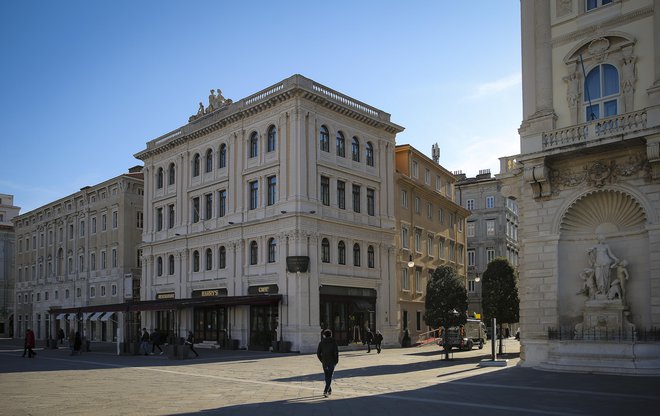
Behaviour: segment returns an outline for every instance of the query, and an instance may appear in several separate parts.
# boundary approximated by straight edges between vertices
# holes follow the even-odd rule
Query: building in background
[[[651,0],[627,1],[555,1],[521,1],[522,28],[523,119],[520,129],[521,154],[502,158],[500,176],[503,196],[516,198],[520,211],[520,295],[521,365],[578,371],[646,374],[660,374],[660,345],[656,329],[660,327],[660,133],[660,4]]]
[[[14,281],[12,273],[14,261],[15,241],[15,234],[12,219],[20,213],[20,207],[14,206],[13,196],[6,194],[0,194],[0,337],[12,337],[14,332],[13,320],[14,312]]]
[[[360,341],[366,327],[383,332],[386,342],[394,342],[399,334],[395,252],[394,163],[395,135],[404,129],[390,121],[391,115],[299,75],[295,75],[234,103],[212,90],[207,107],[202,104],[189,123],[147,143],[146,149],[135,155],[145,163],[145,192],[144,264],[141,297],[155,303],[151,311],[143,313],[147,327],[170,328],[180,336],[192,329],[196,339],[243,347],[263,349],[288,344],[296,351],[314,351],[322,328],[330,328],[340,345]]]
[[[490,169],[480,171],[476,177],[468,178],[462,172],[456,172],[456,202],[471,212],[466,224],[467,246],[467,285],[470,317],[476,314],[482,318],[481,293],[481,277],[490,262],[497,257],[506,258],[515,268],[518,264],[519,251],[518,236],[518,210],[516,200],[501,196],[501,182],[491,175]]]
[[[78,192],[15,217],[16,243],[14,276],[15,282],[15,337],[23,337],[27,328],[32,328],[38,341],[57,338],[55,331],[62,328],[68,336],[70,330],[81,330],[89,341],[112,341],[116,339],[118,326],[117,314],[112,311],[92,313],[92,310],[103,311],[103,305],[124,303],[126,281],[139,280],[141,271],[141,255],[139,247],[141,241],[143,222],[143,176],[141,167],[134,167],[126,173],[96,185],[83,188]]]
[[[438,266],[446,265],[455,268],[460,279],[466,284],[466,254],[467,242],[465,228],[469,211],[461,207],[455,200],[455,176],[439,164],[439,151],[436,144],[433,149],[433,159],[429,158],[410,145],[398,145],[396,149],[396,188],[395,209],[397,231],[396,246],[396,289],[400,318],[400,340],[403,332],[408,331],[413,343],[426,339],[428,331],[438,328],[430,328],[424,320],[426,285],[429,277]]]

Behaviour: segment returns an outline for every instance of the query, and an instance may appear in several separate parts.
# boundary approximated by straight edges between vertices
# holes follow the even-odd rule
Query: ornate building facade
[[[14,332],[14,322],[13,322],[15,302],[14,301],[14,278],[12,272],[14,267],[15,241],[15,232],[12,219],[20,213],[20,207],[14,206],[13,201],[13,196],[6,194],[0,194],[0,336],[7,337],[12,337]]]
[[[88,186],[73,194],[15,217],[16,242],[14,276],[15,282],[15,337],[23,337],[27,328],[32,328],[37,339],[56,339],[56,332],[61,328],[67,336],[71,330],[80,330],[89,341],[112,341],[117,339],[118,314],[109,311],[104,314],[90,311],[103,311],[103,305],[119,304],[125,301],[127,289],[131,289],[133,279],[139,281],[141,271],[139,246],[141,239],[143,219],[143,175],[139,166],[126,173],[93,186]]]
[[[465,225],[469,212],[455,202],[455,180],[454,175],[439,164],[439,150],[434,146],[434,159],[430,159],[410,145],[398,145],[396,149],[396,205],[395,209],[397,229],[396,245],[397,249],[396,261],[397,299],[400,310],[402,333],[408,331],[412,343],[425,340],[427,331],[438,328],[430,328],[424,320],[426,285],[429,277],[438,266],[447,265],[453,267],[464,285],[466,284],[466,240]]]
[[[359,340],[365,327],[381,331],[389,343],[398,336],[399,317],[396,299],[394,176],[395,135],[404,129],[391,122],[388,114],[297,74],[235,103],[212,90],[208,106],[202,104],[186,125],[151,141],[135,156],[145,162],[145,223],[143,245],[145,259],[141,293],[142,299],[164,301],[144,316],[147,327],[172,328],[181,336],[192,330],[198,340],[221,342],[233,341],[236,346],[261,349],[286,343],[295,350],[310,351],[316,348],[321,328],[330,328],[341,346]]]
[[[520,129],[521,155],[500,159],[504,196],[516,198],[519,204],[521,249],[520,274],[522,365],[560,369],[611,372],[660,373],[660,345],[657,341],[657,329],[660,325],[660,41],[660,8],[656,1],[522,1],[523,120]]]

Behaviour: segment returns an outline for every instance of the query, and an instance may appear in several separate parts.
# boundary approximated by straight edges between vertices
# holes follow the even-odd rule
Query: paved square
[[[245,351],[220,351],[200,350],[200,359],[170,360],[165,355],[143,356],[115,356],[110,345],[93,345],[92,352],[72,357],[68,349],[39,350],[35,359],[21,358],[22,349],[15,343],[0,343],[0,390],[3,400],[0,410],[1,415],[230,415],[398,415],[415,414],[562,415],[655,415],[660,407],[660,378],[551,373],[516,367],[518,342],[510,338],[506,343],[510,366],[502,368],[482,368],[477,364],[488,355],[490,344],[482,350],[455,353],[452,360],[446,361],[440,349],[434,345],[404,349],[398,348],[384,349],[381,354],[369,353],[364,350],[342,351],[333,383],[333,395],[327,399],[322,396],[323,377],[319,362],[314,355]]]

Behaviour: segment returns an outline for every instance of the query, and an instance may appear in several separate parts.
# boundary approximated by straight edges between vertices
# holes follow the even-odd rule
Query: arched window
[[[374,247],[370,245],[369,247],[368,245],[368,267],[371,268],[375,268],[375,256]]]
[[[359,267],[361,264],[360,260],[361,254],[360,248],[359,244],[355,243],[353,247],[353,262],[354,266]]]
[[[275,238],[270,238],[268,241],[268,262],[273,264],[276,260],[276,246],[277,244]]]
[[[267,141],[267,151],[270,152],[275,151],[276,147],[277,137],[277,131],[276,127],[273,125],[271,126],[270,126],[268,130]]]
[[[256,265],[258,261],[258,245],[256,241],[252,241],[250,244],[250,264],[252,265]]]
[[[338,263],[343,265],[346,264],[346,249],[345,245],[343,241],[338,242]]]
[[[205,267],[206,265],[206,270],[208,271],[212,270],[212,250],[209,248],[207,248],[206,251],[206,262]]]
[[[253,132],[250,137],[249,144],[249,158],[253,158],[257,157],[258,153],[258,134],[255,132]]]
[[[168,174],[168,185],[174,185],[175,183],[176,168],[174,163],[172,163],[169,165]]]
[[[193,164],[192,169],[193,177],[196,177],[200,175],[200,155],[196,153],[193,157]]]
[[[587,121],[610,117],[618,114],[619,84],[619,79],[618,70],[613,65],[607,64],[601,64],[592,69],[587,75],[585,84],[584,99],[586,111],[585,116]]]
[[[164,177],[163,168],[158,168],[157,173],[157,189],[162,189],[163,187],[163,183]]]
[[[321,254],[322,262],[325,263],[330,263],[330,247],[329,240],[325,237],[322,241],[322,250]]]
[[[199,251],[195,250],[193,253],[193,271],[195,272],[199,272],[200,268],[200,255]]]
[[[226,267],[226,250],[224,246],[219,247],[218,264],[218,268],[221,269],[225,269]]]
[[[163,260],[161,256],[160,255],[157,259],[157,276],[162,276],[163,272]]]
[[[227,148],[226,144],[222,144],[220,147],[219,156],[219,168],[225,168],[227,165]]]
[[[336,139],[336,155],[340,157],[345,157],[345,139],[343,134],[340,130],[337,134]]]
[[[357,137],[353,137],[352,142],[352,160],[356,162],[360,162],[360,150],[359,141]]]
[[[175,271],[174,261],[174,257],[173,255],[169,255],[168,260],[168,274],[170,275],[174,275]]]
[[[205,172],[208,173],[212,171],[213,167],[213,153],[212,149],[208,149],[206,152],[205,161]]]
[[[374,166],[374,161],[373,146],[371,142],[367,142],[366,145],[366,162],[368,166]]]
[[[319,140],[320,150],[327,152],[329,152],[329,132],[326,126],[321,126]]]

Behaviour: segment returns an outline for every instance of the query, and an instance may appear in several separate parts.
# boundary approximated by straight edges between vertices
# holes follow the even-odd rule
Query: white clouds
[[[516,73],[497,80],[476,85],[471,90],[471,91],[466,98],[470,100],[475,100],[494,95],[512,88],[516,87],[520,88],[521,84],[521,72]]]

